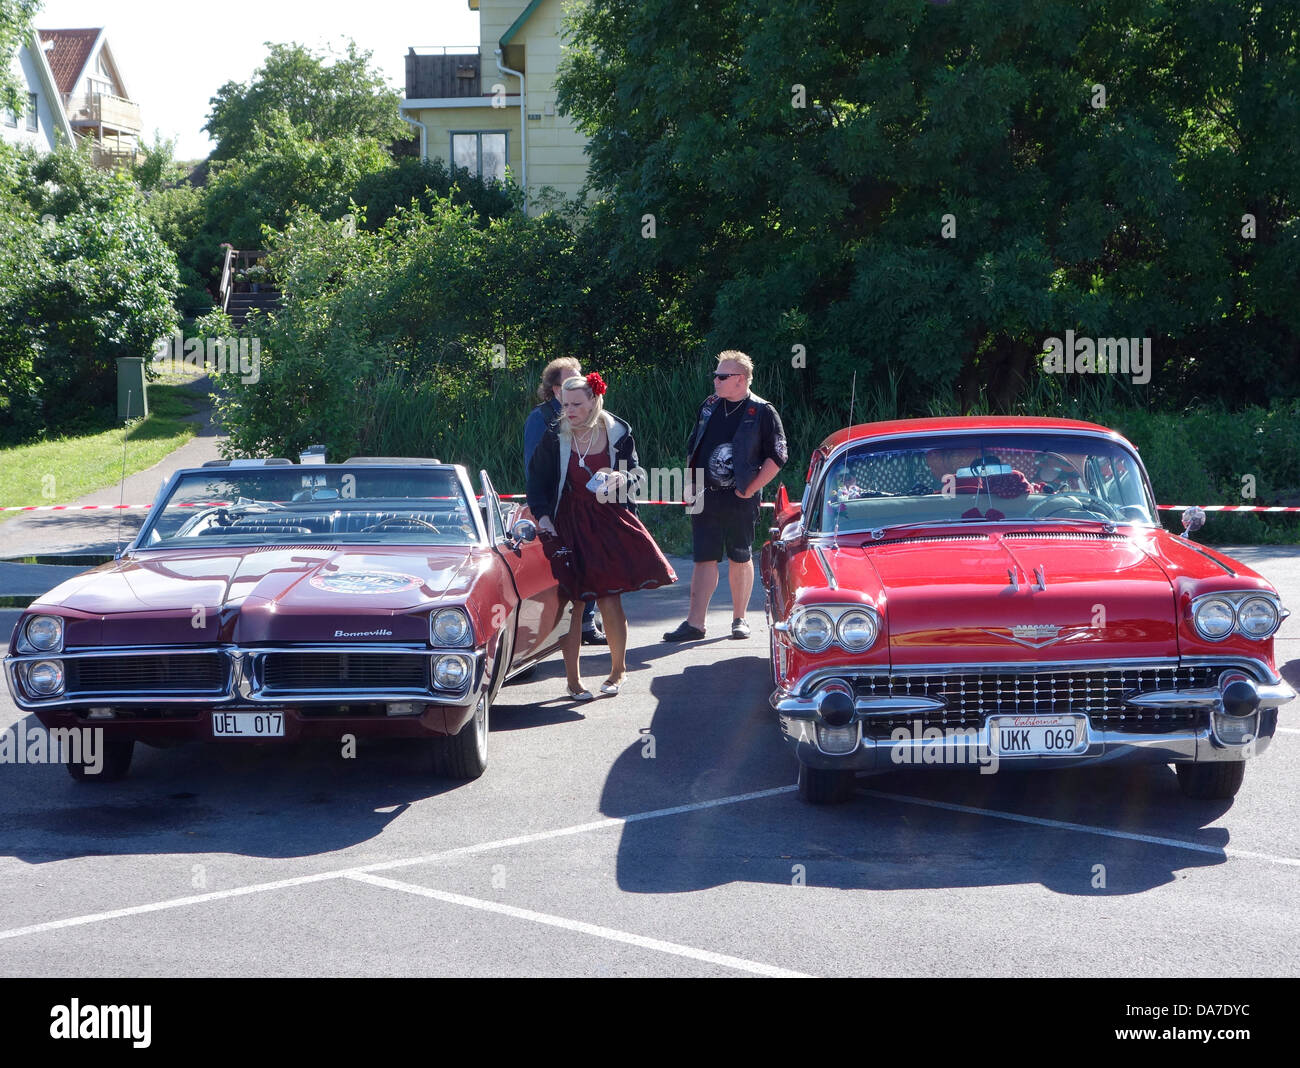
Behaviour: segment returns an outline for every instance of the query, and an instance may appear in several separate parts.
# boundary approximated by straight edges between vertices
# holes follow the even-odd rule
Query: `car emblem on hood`
[[[985,630],[982,632],[1035,649],[1043,648],[1060,640],[1061,627],[1056,625],[1017,625],[1010,628],[1010,634],[992,630]]]
[[[340,571],[331,573],[313,575],[310,579],[310,584],[318,589],[347,594],[376,594],[401,592],[419,587],[421,583],[417,577],[401,573],[377,571],[357,572]]]

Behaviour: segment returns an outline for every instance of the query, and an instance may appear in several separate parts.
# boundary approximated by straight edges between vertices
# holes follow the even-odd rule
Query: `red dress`
[[[667,585],[678,581],[675,572],[644,525],[627,507],[614,501],[602,501],[586,486],[593,472],[609,464],[608,453],[588,458],[589,470],[580,464],[576,450],[571,450],[564,490],[554,520],[558,538],[550,539],[573,549],[572,567],[565,569],[565,577],[561,582],[562,591],[574,600],[585,600]]]

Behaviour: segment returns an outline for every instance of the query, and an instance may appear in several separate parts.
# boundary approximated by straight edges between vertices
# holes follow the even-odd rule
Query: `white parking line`
[[[1276,729],[1277,733],[1296,734],[1300,734],[1300,728],[1293,728],[1277,727]]]
[[[0,940],[188,906],[313,883],[428,863],[481,852],[621,826],[632,823],[736,804],[792,792],[797,788],[791,785],[608,819],[461,847],[416,857],[332,870],[320,873],[223,890],[46,922],[0,931]]]
[[[692,959],[767,977],[782,978],[808,978],[806,974],[727,955],[711,952],[549,914],[541,913],[496,902],[456,894],[355,871],[346,878],[377,886],[429,898],[447,903],[499,914],[647,949]]]
[[[1228,856],[1261,860],[1282,865],[1300,867],[1300,859],[1228,847],[1209,846],[1183,840],[1141,834],[1094,826],[981,808],[867,789],[860,792],[867,795],[904,803],[990,817],[1039,826],[1070,830],[1193,851],[1214,856]]]

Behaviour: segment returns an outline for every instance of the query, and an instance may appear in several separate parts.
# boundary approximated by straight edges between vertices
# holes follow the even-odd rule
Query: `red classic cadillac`
[[[1231,799],[1243,781],[1245,761],[1269,747],[1280,706],[1296,696],[1275,665],[1272,637],[1287,614],[1272,586],[1244,564],[1162,529],[1148,478],[1132,444],[1103,426],[1061,419],[991,417],[906,420],[853,426],[829,436],[812,455],[802,502],[791,502],[783,489],[761,566],[771,632],[772,704],[799,762],[800,794],[815,804],[850,798],[857,773],[965,764],[982,771],[1127,763],[1173,764],[1183,793],[1195,799]]]
[[[67,581],[28,607],[15,628],[4,666],[14,702],[49,728],[102,728],[103,747],[70,747],[69,771],[77,780],[112,780],[127,773],[136,740],[163,745],[183,739],[282,740],[376,736],[429,739],[436,772],[470,780],[486,768],[490,704],[504,681],[556,650],[568,616],[532,522],[503,507],[485,472],[479,502],[463,467],[430,461],[356,459],[337,465],[225,460],[177,472],[163,489],[133,543],[114,562]]]

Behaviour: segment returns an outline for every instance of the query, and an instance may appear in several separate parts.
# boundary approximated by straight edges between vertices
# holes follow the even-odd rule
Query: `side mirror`
[[[1205,510],[1197,505],[1184,510],[1181,520],[1184,531],[1184,537],[1189,539],[1191,534],[1205,525],[1207,517]]]
[[[537,526],[533,521],[526,519],[520,519],[511,527],[510,536],[516,545],[534,541],[537,536]]]

